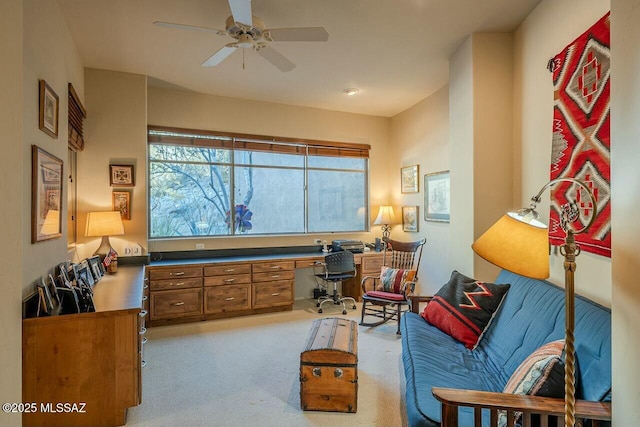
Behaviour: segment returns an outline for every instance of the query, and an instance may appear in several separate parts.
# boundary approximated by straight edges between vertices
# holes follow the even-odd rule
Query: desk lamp
[[[121,217],[121,213],[118,211],[105,211],[103,212],[89,212],[87,218],[86,232],[85,235],[89,237],[102,237],[102,242],[94,254],[100,256],[102,261],[112,248],[109,240],[109,236],[124,235],[124,229]]]
[[[532,197],[530,206],[517,212],[508,212],[472,244],[472,248],[478,255],[495,265],[521,275],[544,280],[549,276],[549,250],[547,226],[538,221],[539,214],[535,210],[541,195],[545,190],[559,182],[569,182],[579,186],[590,196],[592,204],[591,215],[585,226],[578,222],[579,227],[575,229],[576,220],[580,219],[580,212],[575,202],[563,205],[560,219],[562,228],[566,234],[564,245],[559,250],[564,257],[565,281],[565,427],[575,426],[575,377],[574,314],[574,274],[576,267],[575,258],[580,254],[580,247],[576,244],[574,235],[586,231],[594,221],[596,214],[596,199],[585,184],[573,178],[557,178],[544,185],[537,195]]]
[[[392,206],[388,205],[381,205],[378,215],[373,224],[374,225],[382,225],[382,241],[386,243],[389,239],[391,230],[391,225],[395,223],[395,217]]]

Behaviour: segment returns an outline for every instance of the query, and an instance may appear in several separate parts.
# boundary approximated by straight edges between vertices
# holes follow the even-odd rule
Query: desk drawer
[[[242,284],[246,284],[251,283],[251,274],[238,274],[234,275],[204,277],[204,286],[218,286],[223,285]]]
[[[232,275],[243,274],[251,274],[251,264],[247,263],[240,264],[228,264],[204,267],[204,275],[207,276]]]
[[[370,275],[379,276],[383,262],[383,255],[374,255],[372,256],[363,256],[361,261],[361,265],[362,275]]]
[[[253,294],[252,299],[254,308],[260,308],[293,304],[293,281],[279,281],[277,282],[253,284]]]
[[[171,267],[173,268],[153,269],[150,272],[150,280],[173,279],[180,279],[197,277],[201,277],[203,269],[200,267]]]
[[[171,318],[198,315],[202,313],[202,288],[197,289],[191,289],[172,291],[167,291],[152,293],[151,298],[151,320],[166,318]]]
[[[202,286],[202,278],[175,278],[177,279],[159,280],[152,280],[150,286],[150,290],[153,291],[170,290],[188,288],[196,288]]]
[[[234,311],[243,310],[249,310],[251,307],[250,295],[251,297],[250,284],[241,284],[237,285],[229,285],[212,287],[205,290],[204,309],[205,314],[209,314]]]
[[[293,280],[295,275],[294,270],[273,270],[275,271],[256,273],[254,272],[252,276],[252,282],[265,282],[272,281],[289,280]]]
[[[323,262],[324,258],[324,257],[320,256],[319,257],[315,257],[303,260],[296,260],[295,264],[295,268],[297,269],[302,268],[307,268],[318,267],[320,266],[315,264],[318,262]]]
[[[294,270],[295,266],[295,261],[291,260],[292,261],[279,261],[260,263],[254,263],[252,267],[253,273],[264,273],[281,271],[286,270]]]

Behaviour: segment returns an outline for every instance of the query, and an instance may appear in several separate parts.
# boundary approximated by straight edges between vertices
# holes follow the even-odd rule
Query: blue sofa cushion
[[[427,322],[461,342],[469,349],[475,349],[491,322],[509,288],[509,284],[496,284],[478,281],[468,277],[454,270],[449,281],[435,294],[433,299],[424,310],[423,315]]]
[[[501,392],[513,373],[524,360],[543,344],[564,338],[564,290],[544,280],[531,279],[503,270],[494,283],[511,285],[509,291],[489,328],[475,350],[471,351],[462,344],[428,323],[419,314],[409,313],[402,316],[401,324],[402,340],[402,356],[405,374],[407,419],[409,427],[439,427],[441,419],[441,405],[432,394],[432,386]],[[582,297],[575,297],[575,330],[577,398],[595,401],[611,399],[611,311]],[[474,426],[472,408],[459,408],[459,425],[465,427]]]

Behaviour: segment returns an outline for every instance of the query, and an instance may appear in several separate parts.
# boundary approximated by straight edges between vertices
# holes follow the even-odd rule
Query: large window
[[[354,232],[367,230],[368,157],[369,145],[337,143],[321,141],[298,141],[290,139],[155,127],[149,127],[149,175],[150,195],[149,212],[150,238],[276,234],[297,234],[321,232]]]

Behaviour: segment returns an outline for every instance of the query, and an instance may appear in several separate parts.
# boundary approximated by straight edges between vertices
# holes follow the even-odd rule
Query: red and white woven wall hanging
[[[582,250],[611,257],[611,200],[610,177],[610,19],[608,13],[551,60],[548,65],[553,74],[554,96],[553,137],[550,179],[562,177],[575,178],[585,183],[591,190],[597,202],[597,214],[594,224],[585,232],[575,236]],[[560,214],[563,205],[576,200],[581,211],[581,221],[588,221],[593,207],[588,196],[580,193],[578,186],[563,182],[555,185],[551,190],[549,238],[552,245],[563,245],[565,234],[560,225]]]

